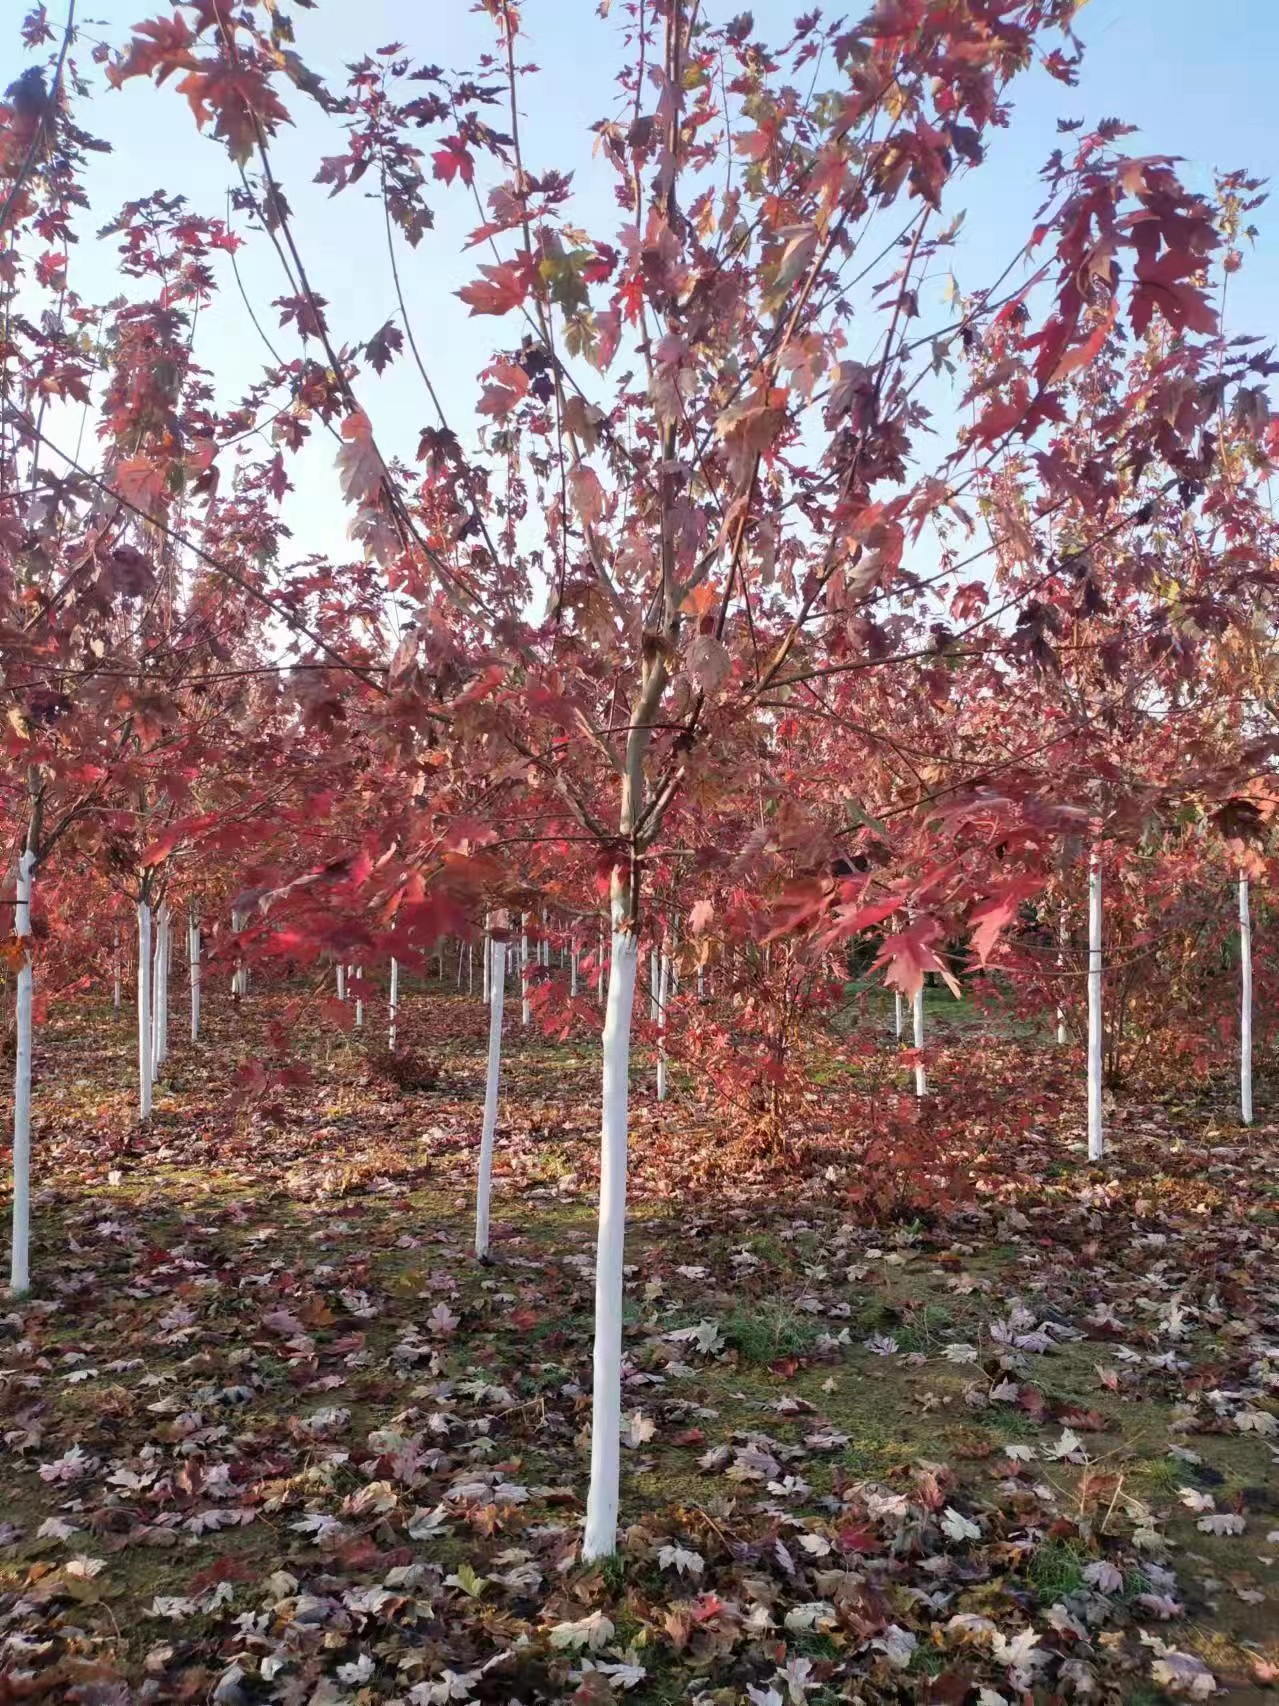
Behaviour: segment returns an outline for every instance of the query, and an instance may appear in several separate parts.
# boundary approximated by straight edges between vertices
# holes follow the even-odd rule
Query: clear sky
[[[1036,70],[1015,85],[1013,125],[995,140],[987,164],[964,180],[960,199],[968,218],[954,265],[961,288],[975,287],[998,274],[1028,236],[1040,198],[1038,171],[1057,143],[1056,120],[1118,117],[1140,128],[1125,144],[1134,152],[1182,155],[1192,181],[1209,188],[1213,168],[1245,167],[1263,178],[1279,167],[1279,0],[1090,0],[1077,20],[1086,51],[1080,87],[1071,91]],[[583,226],[608,239],[620,224],[604,171],[591,157],[590,123],[615,111],[617,21],[600,22],[594,0],[524,0],[524,22],[540,74],[525,84],[524,145],[528,167],[574,169]],[[395,311],[379,205],[350,191],[334,203],[310,182],[320,155],[340,152],[337,130],[309,102],[289,91],[297,128],[281,137],[273,162],[294,209],[296,234],[315,288],[328,302],[336,341],[366,340]],[[93,208],[100,224],[124,201],[160,188],[184,193],[199,213],[223,213],[234,172],[220,145],[197,135],[184,99],[138,82],[96,101],[86,121],[115,148],[94,167]],[[497,321],[473,321],[452,292],[473,276],[483,253],[460,254],[461,239],[478,221],[471,199],[441,185],[434,197],[438,228],[402,264],[406,295],[433,379],[462,434],[476,395],[474,376],[489,354]],[[467,65],[491,42],[490,25],[464,0],[320,0],[314,13],[292,7],[301,56],[340,88],[346,64],[393,40],[421,61]],[[199,326],[196,355],[216,375],[223,403],[254,378],[266,356],[221,256],[223,298]],[[299,547],[341,554],[334,542],[345,526],[328,438],[320,437],[296,477],[300,491],[287,512]],[[1262,240],[1231,287],[1230,328],[1271,335],[1279,295],[1279,208],[1261,210]],[[431,413],[416,375],[402,362],[379,380],[365,379],[361,390],[383,447],[409,457]],[[254,239],[240,261],[249,292],[279,349],[296,353],[291,333],[276,334],[271,299],[288,291],[270,247]],[[115,291],[111,247],[88,242],[74,265],[83,294],[102,297]],[[119,42],[129,25],[165,9],[146,0],[97,0],[87,11]],[[799,6],[783,0],[755,0],[756,34],[780,41]],[[0,87],[21,67],[16,6],[2,8],[13,25],[0,39]],[[707,0],[706,10],[736,14],[744,0]],[[827,15],[865,10],[858,0]]]

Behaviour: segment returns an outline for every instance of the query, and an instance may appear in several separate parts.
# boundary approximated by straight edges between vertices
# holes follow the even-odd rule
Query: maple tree
[[[386,968],[418,968],[446,934],[475,945],[500,992],[516,913],[568,921],[572,980],[520,965],[524,1016],[563,1036],[595,1028],[593,937],[607,921],[590,1477],[582,1558],[607,1558],[618,1542],[631,1039],[656,1053],[658,1101],[683,1063],[770,1123],[774,1147],[811,1078],[806,1028],[842,997],[844,956],[861,947],[913,1011],[917,1102],[925,1096],[924,978],[960,987],[960,943],[1031,1012],[1063,1004],[1064,955],[1028,907],[1075,905],[1085,855],[1123,875],[1110,933],[1119,954],[1145,952],[1156,933],[1176,1008],[1201,1020],[1225,950],[1200,928],[1240,863],[1262,874],[1275,660],[1256,607],[1274,583],[1266,354],[1221,334],[1213,297],[1260,187],[1240,174],[1195,194],[1165,158],[1130,157],[1113,121],[1063,140],[1022,259],[982,290],[935,308],[924,285],[955,244],[964,188],[1032,62],[1069,84],[1077,72],[1072,0],[882,0],[856,25],[807,14],[771,46],[748,14],[720,23],[686,0],[633,0],[617,9],[618,108],[593,129],[618,211],[589,232],[564,165],[541,160],[521,106],[536,71],[512,0],[484,0],[493,43],[475,68],[442,71],[395,43],[361,59],[336,94],[307,65],[279,8],[194,0],[96,56],[113,91],[142,78],[173,90],[231,160],[239,231],[161,191],[128,204],[108,227],[129,292],[103,307],[77,295],[72,248],[93,137],[77,126],[89,71],[37,7],[25,34],[51,65],[7,97],[0,158],[6,332],[0,631],[9,701],[4,816],[20,844],[18,1122],[29,1119],[32,879],[47,882],[71,963],[70,896],[114,889],[137,907],[140,1115],[149,1118],[154,1077],[153,908],[205,918],[215,961],[311,983],[268,1020],[243,1085],[265,1095],[295,1087],[288,1036],[310,1010],[358,1026]],[[280,128],[306,103],[341,139],[313,165],[335,198],[372,187],[382,210],[396,315],[357,336],[332,324],[275,160]],[[440,395],[414,254],[432,238],[434,195],[475,203],[474,275],[458,294],[494,343],[469,403]],[[201,366],[198,316],[247,234],[276,254],[285,279],[262,375],[232,401]],[[290,560],[287,519],[305,448],[326,437],[352,519],[349,551]],[[369,395],[392,363],[418,374],[429,411],[412,468],[396,455]],[[488,1256],[503,1022],[502,998],[491,1001],[475,1243]],[[1167,997],[1119,977],[1110,1053],[1158,1028],[1136,1010]],[[61,449],[49,408],[93,421],[97,458]],[[634,1012],[642,962],[652,953],[649,1020]],[[689,985],[710,967],[718,996],[703,1008]],[[26,1287],[25,1230],[14,1238],[14,1288]],[[333,964],[355,999],[328,999]],[[967,386],[952,422],[951,374]]]

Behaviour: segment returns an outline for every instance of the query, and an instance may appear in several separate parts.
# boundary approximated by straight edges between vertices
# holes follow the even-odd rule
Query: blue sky
[[[1190,179],[1208,188],[1212,169],[1244,166],[1264,177],[1279,163],[1275,71],[1279,64],[1278,0],[1090,0],[1077,20],[1086,51],[1080,88],[1069,90],[1035,70],[1015,87],[1013,125],[995,138],[987,163],[965,181],[960,200],[968,215],[954,265],[961,288],[975,287],[999,273],[1028,235],[1040,199],[1039,168],[1057,143],[1056,120],[1118,116],[1140,128],[1127,144],[1133,152],[1180,154]],[[575,168],[582,223],[596,235],[611,237],[620,222],[603,169],[591,159],[590,123],[613,112],[617,23],[601,23],[593,0],[525,0],[525,24],[541,74],[525,83],[524,139],[528,166]],[[379,206],[350,191],[334,203],[310,182],[320,155],[340,151],[335,130],[307,102],[291,98],[298,125],[280,140],[274,163],[295,211],[295,229],[315,287],[328,302],[337,340],[365,339],[395,312]],[[122,201],[160,188],[183,191],[201,213],[222,213],[233,171],[220,146],[198,135],[182,98],[134,83],[95,102],[89,126],[112,141],[114,153],[94,165],[93,214],[102,223]],[[417,335],[449,413],[463,430],[476,395],[474,376],[489,354],[496,322],[473,321],[453,294],[485,256],[460,254],[461,240],[477,221],[470,199],[440,186],[434,200],[438,229],[400,263]],[[301,55],[338,86],[346,63],[394,39],[419,58],[446,65],[470,63],[490,39],[488,22],[473,15],[469,0],[321,0],[315,13],[293,9]],[[253,379],[266,356],[224,266],[222,301],[200,323],[196,355],[216,374],[224,402]],[[300,490],[288,513],[300,549],[328,550],[345,525],[328,438],[320,437],[295,476]],[[404,363],[361,389],[383,446],[411,457],[419,429],[432,418],[416,376]],[[1262,209],[1262,240],[1231,288],[1231,328],[1269,334],[1279,290],[1279,247]],[[287,289],[269,246],[254,240],[240,260],[248,290],[273,336],[275,314],[267,305]],[[87,241],[75,264],[83,294],[103,297],[116,289],[110,246]],[[143,0],[96,0],[91,13],[117,41],[127,26],[164,8]],[[757,34],[780,40],[799,5],[755,0]],[[733,13],[742,5],[708,2],[706,9]],[[17,53],[15,28],[5,42],[11,64]]]

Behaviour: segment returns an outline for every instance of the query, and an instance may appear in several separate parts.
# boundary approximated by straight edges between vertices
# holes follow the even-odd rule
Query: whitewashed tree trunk
[[[579,979],[578,952],[576,939],[574,936],[569,952],[570,976],[570,998],[577,998],[579,991]]]
[[[201,934],[198,920],[194,917],[189,919],[188,942],[190,1007],[190,1033],[192,1043],[198,1042],[200,1033],[201,1005]]]
[[[520,961],[521,1005],[521,1022],[524,1027],[529,1026],[531,1014],[529,976],[530,952],[527,925],[527,915],[523,915]]]
[[[591,1467],[582,1558],[589,1560],[610,1555],[615,1551],[620,1471],[621,1378],[630,1038],[639,948],[631,931],[614,929],[603,1042],[600,1206],[596,1276]]]
[[[343,1003],[346,999],[346,969],[344,964],[339,964],[336,969],[336,999]]]
[[[1056,1011],[1056,1041],[1059,1046],[1065,1046],[1067,1039],[1067,1016],[1065,1002],[1065,980],[1066,954],[1069,938],[1069,917],[1065,898],[1063,894],[1058,917],[1058,937],[1057,970],[1061,996]]]
[[[1253,977],[1249,879],[1241,872],[1238,885],[1241,992],[1240,1075],[1241,1122],[1250,1126],[1254,1119],[1252,1072],[1253,1038]]]
[[[487,1256],[489,1241],[492,1161],[499,1100],[501,1044],[504,1005],[506,941],[495,941],[491,948],[494,960],[492,985],[494,994],[490,1007],[489,1034],[485,1094],[477,1192],[475,1247],[477,1258],[483,1259]]]
[[[146,900],[138,903],[138,970],[137,981],[139,1072],[139,1119],[144,1122],[150,1118],[152,1109],[153,1070],[152,1053],[152,908]]]
[[[122,949],[120,933],[117,928],[115,939],[115,946],[113,960],[113,1010],[119,1012],[122,1005]]]
[[[922,1055],[925,1044],[924,987],[922,982],[913,999],[913,1041],[917,1056],[915,1067],[915,1085],[917,1098],[924,1099],[928,1091],[926,1070]]]
[[[397,1045],[397,1036],[399,1001],[399,964],[396,958],[392,956],[390,964],[389,1009],[389,1049],[394,1052]]]
[[[355,1002],[355,1013],[354,1020],[356,1028],[362,1028],[364,1023],[364,1002],[361,994],[357,992]],[[355,978],[358,985],[362,983],[363,975],[363,967],[358,965],[355,969]]]
[[[903,1037],[905,1029],[905,1012],[904,999],[900,990],[894,990],[894,1032],[896,1040],[900,1043]]]
[[[597,999],[602,1003],[604,999],[605,983],[605,935],[601,927],[598,946],[597,983]]]
[[[467,955],[467,991],[468,997],[473,996],[474,990],[474,943],[468,943],[466,951]]]
[[[459,940],[458,955],[456,973],[456,988],[460,991],[462,983],[463,969],[466,951],[466,944]]]
[[[1090,857],[1089,876],[1089,930],[1087,992],[1087,1136],[1089,1161],[1100,1161],[1104,1154],[1104,1139],[1102,1097],[1103,1042],[1102,977],[1102,932],[1103,910],[1102,874],[1099,850],[1094,849]]]
[[[249,985],[248,970],[247,966],[241,962],[237,966],[233,974],[232,985],[232,995],[241,1000],[247,997]],[[236,935],[241,934],[244,924],[244,915],[239,909],[232,909],[232,932]]]
[[[666,1044],[667,1006],[669,998],[672,969],[670,955],[664,952],[660,956],[660,965],[658,991],[658,1016],[659,1038],[656,1083],[657,1101],[665,1101],[667,1097],[667,1059]]]
[[[152,983],[152,1070],[154,1079],[158,1079],[167,1058],[169,968],[170,948],[170,910],[166,901],[157,909],[154,920],[153,976]]]
[[[31,934],[31,903],[35,854],[26,848],[19,858],[14,913],[14,934],[23,952],[16,979],[16,1046],[14,1083],[13,1182],[10,1289],[15,1296],[21,1296],[29,1290],[30,1204],[30,1155],[34,972],[28,945]]]
[[[482,1000],[487,1006],[491,999],[491,982],[492,944],[488,929],[487,919],[483,941],[482,960]]]
[[[656,1024],[659,1016],[659,1000],[660,958],[658,949],[653,947],[650,951],[649,971],[650,985],[649,1008],[649,1015],[650,1023]]]

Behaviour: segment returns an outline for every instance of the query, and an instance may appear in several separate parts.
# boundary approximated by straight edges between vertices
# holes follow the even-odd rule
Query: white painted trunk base
[[[1239,878],[1238,890],[1241,990],[1240,1075],[1241,1122],[1246,1125],[1252,1124],[1254,1119],[1252,1072],[1253,1040],[1253,977],[1249,879],[1242,873]]]
[[[492,943],[493,969],[485,1095],[477,1188],[475,1248],[477,1258],[483,1259],[487,1255],[489,1243],[492,1162],[499,1098],[502,1026],[504,1005],[506,946],[504,940]]]
[[[596,1278],[591,1467],[583,1547],[584,1560],[612,1555],[615,1550],[620,1477],[621,1378],[630,1039],[639,949],[632,933],[615,930],[603,1034],[601,1169]]]
[[[201,934],[198,922],[193,919],[189,922],[188,937],[189,983],[190,1001],[190,1036],[193,1043],[199,1041],[201,1014]]]
[[[137,993],[139,1088],[139,1119],[144,1122],[151,1117],[153,1084],[151,992],[152,964],[152,907],[146,901],[138,903],[138,960]]]
[[[32,1076],[34,974],[30,951],[24,951],[16,982],[16,1048],[14,1086],[13,1181],[10,1291],[17,1297],[29,1291],[31,1082]],[[14,913],[14,935],[23,944],[31,935],[30,915],[34,860],[33,852],[25,849],[19,858]]]
[[[1089,878],[1089,933],[1087,991],[1087,1136],[1089,1161],[1098,1161],[1103,1158],[1105,1145],[1102,1100],[1102,1075],[1103,1067],[1102,942],[1103,904],[1102,874],[1099,854],[1095,849],[1090,857]]]
[[[913,1013],[913,1047],[919,1054],[915,1066],[915,1085],[917,1098],[924,1099],[928,1091],[926,1070],[922,1055],[925,1044],[924,989],[922,983],[914,996],[912,1005]]]
[[[660,968],[658,986],[658,1016],[659,1040],[656,1079],[657,1100],[661,1102],[667,1099],[668,1080],[666,1042],[667,1009],[672,971],[670,956],[664,953],[660,957]]]
[[[399,964],[396,958],[392,957],[390,965],[389,1014],[389,1047],[392,1052],[396,1050],[399,1006]]]

